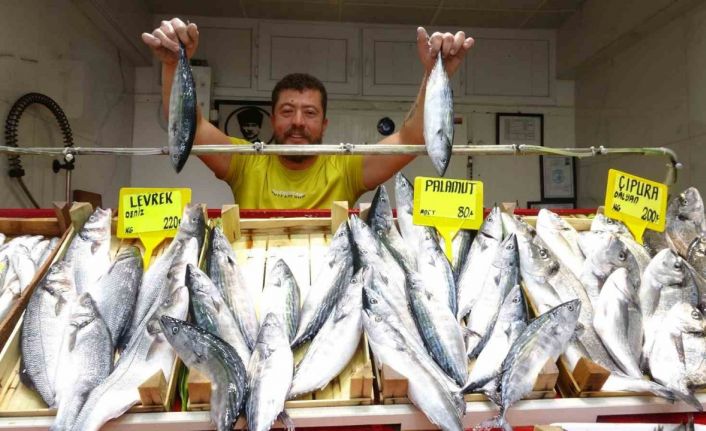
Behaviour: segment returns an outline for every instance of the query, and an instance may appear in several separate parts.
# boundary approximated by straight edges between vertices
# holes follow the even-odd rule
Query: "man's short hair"
[[[322,106],[324,117],[326,117],[327,103],[327,93],[324,85],[320,80],[313,76],[305,73],[292,73],[283,77],[275,86],[272,92],[272,109],[274,110],[280,94],[282,90],[292,89],[302,92],[305,90],[316,90],[320,92]]]

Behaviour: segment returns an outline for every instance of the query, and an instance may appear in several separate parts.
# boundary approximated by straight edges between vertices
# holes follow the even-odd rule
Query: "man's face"
[[[259,124],[255,122],[249,122],[241,125],[241,131],[245,139],[250,140],[258,137],[261,128]]]
[[[328,122],[323,113],[321,94],[316,90],[306,89],[302,91],[287,89],[281,92],[273,110],[272,121],[275,144],[320,144]],[[300,162],[312,156],[288,156],[292,161]]]

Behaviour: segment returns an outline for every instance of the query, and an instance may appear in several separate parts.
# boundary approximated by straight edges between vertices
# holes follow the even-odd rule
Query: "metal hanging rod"
[[[367,154],[384,155],[426,155],[426,148],[422,145],[376,145],[346,143],[314,145],[279,145],[257,142],[250,145],[199,145],[192,148],[191,153],[195,155],[217,154],[222,153],[259,155],[263,154],[280,155],[363,155]],[[607,148],[603,146],[582,148],[557,148],[529,145],[456,145],[451,148],[454,155],[534,156],[542,155],[583,158],[616,155],[664,156],[668,158],[666,184],[676,183],[676,170],[682,167],[674,151],[664,147],[626,148]],[[63,155],[66,160],[70,161],[77,155],[149,156],[168,155],[167,147],[139,148],[121,148],[71,147],[62,148],[50,147],[23,148],[0,146],[0,153],[51,156]]]

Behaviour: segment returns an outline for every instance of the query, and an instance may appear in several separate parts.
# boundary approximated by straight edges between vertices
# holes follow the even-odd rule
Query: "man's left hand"
[[[467,52],[474,44],[474,39],[470,37],[467,38],[464,32],[460,31],[455,34],[436,32],[429,36],[423,27],[417,28],[417,47],[419,57],[425,69],[425,74],[429,74],[435,63],[439,52],[441,52],[447,74],[450,76],[456,71],[462,62]]]

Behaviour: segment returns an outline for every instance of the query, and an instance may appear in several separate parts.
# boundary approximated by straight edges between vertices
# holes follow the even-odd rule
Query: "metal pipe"
[[[191,153],[195,155],[216,154],[222,153],[260,155],[356,155],[427,155],[426,148],[422,145],[376,145],[341,143],[337,145],[328,144],[316,145],[279,145],[257,142],[250,145],[237,145],[227,144],[193,146]],[[628,155],[661,156],[668,158],[666,184],[670,185],[676,182],[677,170],[683,168],[675,152],[669,148],[661,147],[629,148],[584,147],[580,148],[560,148],[526,145],[457,145],[452,147],[452,155],[478,155],[511,156],[549,155],[582,158],[612,155]],[[100,155],[143,156],[165,155],[169,152],[166,147],[143,148],[113,148],[77,147],[58,148],[54,147],[36,148],[20,148],[8,146],[0,146],[0,153],[55,156],[60,155]]]

